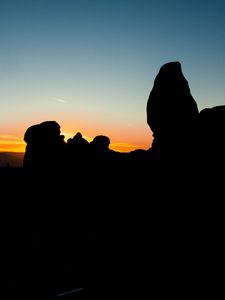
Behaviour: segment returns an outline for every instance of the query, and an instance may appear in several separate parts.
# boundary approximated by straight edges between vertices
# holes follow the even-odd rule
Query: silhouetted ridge
[[[146,160],[150,152],[145,150],[133,151],[129,153],[123,153],[112,150],[109,148],[110,144],[110,138],[105,135],[96,135],[90,143],[85,139],[83,138],[82,133],[78,132],[66,142],[64,140],[64,136],[60,134],[60,125],[55,121],[44,121],[44,122],[30,126],[26,131],[24,136],[24,140],[27,144],[24,157],[23,167],[31,169],[47,169],[49,170],[58,168],[75,169],[80,172],[85,172],[88,167],[90,172],[92,167],[96,168],[96,164],[101,168],[115,167],[114,163],[129,163],[137,161]]]

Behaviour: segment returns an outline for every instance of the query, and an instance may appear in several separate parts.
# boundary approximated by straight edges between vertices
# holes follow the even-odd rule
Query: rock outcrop
[[[196,137],[196,128],[198,121],[199,114],[197,105],[191,94],[189,87],[188,82],[183,75],[180,62],[176,61],[164,64],[160,69],[154,81],[154,84],[149,96],[147,104],[147,122],[153,133],[154,141],[153,139],[152,149],[158,159],[165,161],[171,160],[176,161],[180,159],[187,158],[191,154],[192,150],[195,146]]]
[[[63,153],[65,144],[64,140],[64,136],[60,134],[60,125],[55,121],[46,121],[41,123],[30,126],[26,131],[24,135],[24,140],[27,144],[23,164],[24,167],[33,168],[47,168],[58,167],[62,165],[63,157],[64,157]]]

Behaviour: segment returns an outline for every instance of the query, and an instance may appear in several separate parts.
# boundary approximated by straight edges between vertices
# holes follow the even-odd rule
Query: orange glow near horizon
[[[126,143],[111,143],[109,147],[111,149],[118,152],[128,152],[138,149],[142,149],[147,150],[146,146],[142,145],[134,145]]]
[[[25,152],[26,143],[20,138],[12,135],[0,135],[0,152]]]
[[[0,152],[25,152],[26,144],[23,140],[22,138],[11,135],[0,135]],[[121,142],[111,142],[109,148],[111,149],[118,152],[128,152],[132,151],[136,149],[148,149],[147,145],[136,145],[131,143]],[[65,141],[66,141],[74,136],[74,134],[67,132],[62,132],[61,134],[65,136]],[[90,142],[94,139],[93,138],[88,136],[83,135],[83,137],[89,142]]]
[[[140,123],[135,122],[131,124],[126,123],[114,122],[110,119],[105,118],[95,117],[86,110],[86,115],[74,115],[72,109],[66,116],[59,112],[50,113],[46,110],[39,115],[38,113],[34,116],[32,114],[27,117],[23,116],[14,120],[11,118],[6,122],[0,122],[0,152],[25,152],[26,144],[24,140],[24,135],[26,131],[30,126],[41,123],[45,121],[52,120],[56,121],[60,126],[61,135],[64,135],[65,142],[67,142],[69,138],[73,138],[76,133],[80,132],[87,141],[91,142],[96,135],[104,135],[110,137],[110,143],[109,148],[118,152],[129,152],[138,149],[148,150],[151,145],[152,138],[151,136],[151,132],[146,122],[140,124]]]

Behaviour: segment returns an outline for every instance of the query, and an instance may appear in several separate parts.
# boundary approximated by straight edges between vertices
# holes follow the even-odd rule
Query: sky
[[[29,126],[53,119],[59,123],[66,140],[79,132],[90,141],[98,134],[110,137],[110,149],[125,152],[137,149],[150,149],[152,141],[152,133],[147,124],[146,107],[149,94],[153,86],[154,79],[162,65],[170,61],[180,61],[184,75],[188,82],[192,95],[197,103],[199,109],[225,104],[225,1],[171,0],[52,0],[0,0],[0,151],[25,151],[23,136]]]

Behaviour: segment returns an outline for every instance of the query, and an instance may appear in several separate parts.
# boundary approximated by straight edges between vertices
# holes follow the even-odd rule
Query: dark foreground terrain
[[[20,152],[0,152],[0,167],[4,167],[8,166],[15,167],[22,167],[23,165],[23,163],[24,153]]]
[[[210,295],[214,296],[220,292],[223,284],[222,273],[224,262],[224,216],[222,186],[217,175],[204,176],[205,171],[196,171],[191,174],[179,167],[161,167],[145,161],[118,163],[111,166],[102,164],[91,168],[84,168],[78,165],[76,169],[45,170],[36,172],[18,168],[0,168],[1,184],[1,266],[0,271],[1,299],[115,299],[120,298],[127,299],[133,297],[140,299],[168,297],[179,298]]]

